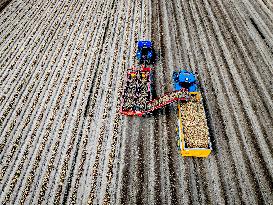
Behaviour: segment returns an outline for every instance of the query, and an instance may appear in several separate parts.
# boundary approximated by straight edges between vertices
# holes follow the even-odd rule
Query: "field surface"
[[[0,5],[0,199],[1,204],[169,204],[273,204],[273,18],[273,4],[271,0],[130,0],[91,0],[1,0]],[[172,89],[172,71],[184,68],[198,72],[202,82],[213,148],[212,154],[206,159],[184,158],[179,155],[176,147],[175,130],[177,119],[174,105],[169,105],[148,118],[128,117],[119,115],[124,76],[128,67],[136,64],[134,57],[137,39],[152,39],[160,58],[155,67],[156,73],[156,90],[158,96]]]

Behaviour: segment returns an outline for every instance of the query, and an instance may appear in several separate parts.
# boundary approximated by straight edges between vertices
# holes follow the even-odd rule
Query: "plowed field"
[[[102,0],[20,0],[2,1],[0,3],[0,198],[1,204],[194,204],[273,204],[273,22],[273,4],[271,0],[134,0],[130,1]],[[172,71],[186,68],[199,73],[204,91],[204,96],[213,148],[212,154],[206,159],[192,158],[183,158],[177,151],[175,130],[177,119],[174,105],[169,105],[165,108],[155,112],[153,116],[144,118],[123,116],[119,114],[124,76],[128,67],[136,64],[134,57],[136,50],[135,42],[140,39],[152,39],[160,58],[155,67],[156,77],[156,89],[158,97],[172,89]]]

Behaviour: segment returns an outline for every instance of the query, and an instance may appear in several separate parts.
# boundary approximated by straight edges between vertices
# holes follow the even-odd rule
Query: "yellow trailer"
[[[178,147],[180,152],[182,156],[204,157],[208,157],[212,150],[206,118],[204,108],[202,101],[199,94],[197,99],[193,101],[183,102],[178,103],[178,126],[177,131]]]

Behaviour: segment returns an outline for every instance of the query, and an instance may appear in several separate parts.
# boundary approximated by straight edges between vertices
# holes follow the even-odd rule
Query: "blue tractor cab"
[[[174,90],[177,91],[182,89],[183,88],[189,89],[187,90],[190,92],[197,92],[197,80],[196,75],[191,72],[189,72],[186,70],[182,70],[178,72],[174,72],[173,75]]]
[[[138,48],[143,48],[144,47],[151,48],[152,46],[152,42],[150,41],[138,41]]]
[[[137,43],[138,49],[136,55],[137,61],[138,59],[139,64],[151,64],[155,63],[156,57],[156,55],[151,41],[138,41]]]

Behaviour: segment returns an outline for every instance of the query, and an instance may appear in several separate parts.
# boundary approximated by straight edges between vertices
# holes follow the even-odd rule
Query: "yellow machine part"
[[[199,157],[203,157],[207,158],[210,155],[211,151],[210,149],[185,149],[180,151],[182,156],[185,156],[183,157],[188,156]]]
[[[190,92],[189,94],[193,97],[194,96],[196,101],[199,102],[201,101],[201,93],[199,92]]]
[[[201,148],[185,148],[184,140],[183,125],[181,115],[181,108],[179,103],[178,105],[178,116],[180,129],[179,130],[179,143],[178,143],[181,149],[180,152],[182,156],[187,157],[185,156],[200,157],[208,157],[211,152],[211,149]]]

